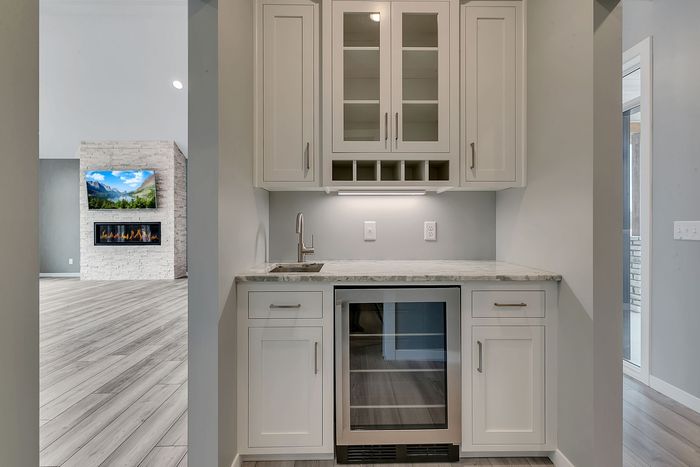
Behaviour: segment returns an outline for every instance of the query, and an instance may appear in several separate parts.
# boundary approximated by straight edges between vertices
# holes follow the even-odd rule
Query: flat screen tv
[[[141,170],[102,170],[86,171],[85,176],[89,209],[153,209],[157,208],[156,183],[156,174],[154,170]]]

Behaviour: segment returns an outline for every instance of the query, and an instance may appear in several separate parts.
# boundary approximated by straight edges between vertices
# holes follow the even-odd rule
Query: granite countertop
[[[376,260],[372,261],[360,260],[332,261],[314,260],[309,263],[324,263],[322,270],[316,273],[269,273],[274,266],[281,263],[266,263],[236,276],[236,282],[424,282],[428,281],[445,282],[484,281],[561,281],[562,275],[533,268],[497,261],[422,260],[408,261]]]

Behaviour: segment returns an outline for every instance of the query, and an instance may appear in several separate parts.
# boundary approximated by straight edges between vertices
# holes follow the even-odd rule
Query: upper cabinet
[[[360,0],[256,0],[256,34],[255,185],[272,190],[302,190],[369,188],[412,188],[444,190],[496,190],[525,185],[525,26],[524,1],[476,0],[414,0],[372,2]]]
[[[498,189],[525,185],[525,140],[524,136],[525,112],[524,60],[525,52],[523,5],[521,1],[471,1],[462,6],[461,50],[462,56],[462,165],[463,169],[462,182],[465,187]]]
[[[327,102],[324,108],[331,117],[324,121],[324,157],[325,171],[324,184],[331,186],[393,186],[458,185],[458,130],[458,23],[457,19],[458,5],[456,1],[418,1],[370,2],[346,0],[331,2],[331,29],[325,37],[331,45],[324,59],[324,70],[328,70]]]
[[[445,2],[425,3],[418,2],[378,3],[344,1],[333,3],[333,152],[391,153],[412,152],[449,152],[449,4]]]
[[[303,0],[298,2],[262,1],[257,4],[256,105],[256,185],[266,188],[298,188],[319,187],[319,180],[317,175],[319,138],[319,7],[317,3]]]

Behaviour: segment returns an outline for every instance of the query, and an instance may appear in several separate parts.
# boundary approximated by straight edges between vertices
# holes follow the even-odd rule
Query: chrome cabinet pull
[[[399,115],[397,111],[395,114],[395,140],[396,146],[398,149],[398,144],[399,124]]]
[[[520,303],[501,303],[495,302],[494,305],[496,307],[527,307],[527,304],[522,302]]]
[[[472,171],[475,167],[475,160],[476,156],[475,149],[475,143],[473,142],[470,143],[471,149],[471,159],[470,168]]]
[[[388,112],[385,112],[385,120],[384,124],[385,128],[385,145],[388,141]]]
[[[297,309],[301,308],[302,304],[288,305],[284,305],[270,304],[269,307],[271,309]]]
[[[483,348],[482,343],[481,341],[477,341],[478,351],[478,365],[477,370],[479,373],[483,373],[483,366],[482,368],[483,360],[483,351],[482,353]]]
[[[310,142],[307,142],[306,145],[306,167],[307,173],[310,169]]]
[[[314,342],[314,374],[318,374],[318,350],[319,344],[318,342]]]

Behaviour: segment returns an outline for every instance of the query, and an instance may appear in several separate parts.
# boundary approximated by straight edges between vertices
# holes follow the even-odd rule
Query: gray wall
[[[174,140],[187,155],[187,87],[180,92],[172,87],[172,80],[179,79],[187,86],[187,0],[148,1],[138,0],[112,0],[90,1],[42,0],[40,32],[40,105],[40,158],[76,158],[81,140]]]
[[[620,246],[619,231],[614,231],[620,212],[611,208],[619,196],[620,173],[616,163],[620,145],[619,123],[612,122],[609,134],[599,133],[594,121],[607,113],[615,119],[619,92],[619,76],[610,77],[609,69],[619,70],[619,37],[615,39],[615,15],[607,23],[609,4],[600,11],[597,2],[574,0],[536,0],[528,3],[528,188],[506,190],[497,194],[497,259],[558,271],[564,276],[559,296],[558,395],[559,450],[575,465],[583,467],[621,465],[621,383],[620,326],[615,297],[621,286],[615,277],[621,263],[615,263]],[[594,33],[594,10],[598,24]],[[607,327],[607,332],[599,332],[599,327]],[[608,179],[599,175],[607,170]],[[604,353],[595,352],[598,344]]]
[[[39,408],[38,273],[39,269],[38,248],[38,91],[38,37],[39,23],[38,0],[0,1],[0,123],[0,196],[2,200],[2,227],[0,235],[0,343],[0,463],[4,466],[39,466]]]
[[[79,198],[80,190],[79,159],[42,159],[39,166],[39,195],[40,269],[41,273],[80,273],[80,225]],[[73,264],[69,265],[68,259],[73,258]]]
[[[227,1],[219,5],[217,1],[189,0],[189,78],[190,82],[189,123],[190,157],[188,163],[189,351],[189,463],[199,467],[230,466],[237,452],[235,424],[236,377],[235,274],[266,259],[269,210],[267,192],[252,188],[253,156],[252,148],[253,94],[253,2],[246,0]],[[218,29],[219,21],[227,27]],[[219,56],[218,50],[227,51]]]
[[[270,192],[270,259],[276,261],[297,260],[295,222],[297,212],[304,212],[306,244],[310,243],[313,233],[316,252],[311,258],[318,259],[495,259],[495,193],[451,192],[412,197],[343,197],[332,194],[309,192]],[[433,220],[437,222],[437,241],[427,242],[423,240],[423,222]],[[377,240],[369,242],[363,240],[364,220],[377,221]]]
[[[188,115],[189,125],[188,136],[191,155],[188,165],[188,296],[188,459],[190,464],[205,467],[218,466],[218,322],[219,315],[218,270],[218,168],[219,164],[218,125],[218,14],[216,1],[189,0],[189,106]]]
[[[653,376],[700,398],[700,373],[697,361],[700,350],[698,335],[700,328],[700,288],[698,284],[700,276],[700,242],[673,241],[673,220],[700,220],[700,153],[698,148],[697,127],[700,122],[700,62],[698,58],[700,3],[696,0],[657,0],[646,2],[624,0],[623,44],[626,50],[650,35],[653,40],[653,129],[652,174],[653,183],[652,234],[651,348],[650,369]]]

